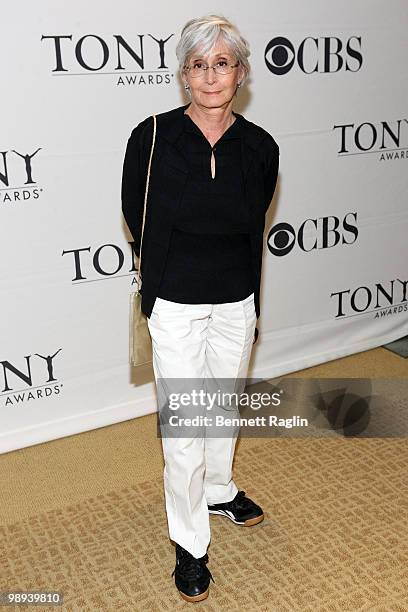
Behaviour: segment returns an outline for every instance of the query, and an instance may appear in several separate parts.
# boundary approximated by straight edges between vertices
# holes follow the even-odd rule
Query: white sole
[[[238,525],[249,526],[251,526],[260,522],[264,519],[264,515],[263,514],[258,517],[254,517],[253,519],[249,519],[246,521],[237,521],[233,516],[232,512],[225,510],[213,510],[209,509],[209,514],[212,514],[224,516],[228,518],[233,522]]]

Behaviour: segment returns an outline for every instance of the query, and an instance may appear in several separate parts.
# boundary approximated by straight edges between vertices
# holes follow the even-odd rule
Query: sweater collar
[[[174,108],[174,109],[157,115],[157,127],[159,135],[174,145],[184,130],[185,122],[184,112],[191,103]],[[252,149],[255,150],[258,148],[260,143],[266,135],[266,132],[248,120],[243,115],[233,112],[237,119],[231,127],[240,127],[241,137],[242,141]]]
[[[171,161],[171,165],[186,173],[188,172],[188,163],[185,157],[185,152],[177,142],[182,134],[185,126],[185,121],[184,112],[188,107],[190,103],[159,114],[157,114],[157,135],[174,146],[174,150],[178,153],[177,157],[173,154]],[[241,157],[243,173],[244,178],[246,176],[255,156],[262,146],[261,144],[263,140],[268,134],[264,129],[249,121],[242,114],[234,113],[240,123],[235,122],[231,127],[240,127],[241,131]]]
[[[235,112],[232,112],[235,118],[234,122],[229,126],[221,136],[218,141],[224,140],[237,139],[241,138],[242,134],[242,126],[240,118],[241,116],[236,114]],[[183,111],[184,125],[184,131],[196,134],[204,138],[206,138],[202,131],[192,118]]]

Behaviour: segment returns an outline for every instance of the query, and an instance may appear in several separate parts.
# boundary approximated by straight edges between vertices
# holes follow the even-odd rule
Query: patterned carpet
[[[212,540],[208,550],[209,564],[216,584],[211,583],[209,599],[192,605],[183,601],[175,588],[171,573],[174,567],[174,548],[168,538],[161,479],[153,479],[35,515],[15,523],[0,527],[1,590],[41,588],[63,592],[64,602],[60,608],[35,606],[37,610],[92,611],[100,610],[165,611],[200,607],[209,611],[338,612],[353,611],[408,612],[408,517],[407,442],[402,439],[281,439],[263,441],[244,449],[237,443],[233,476],[239,487],[263,507],[267,518],[262,523],[249,528],[243,528],[220,516],[211,516]]]

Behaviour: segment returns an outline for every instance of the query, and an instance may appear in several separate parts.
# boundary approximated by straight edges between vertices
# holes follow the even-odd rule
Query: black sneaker
[[[207,552],[202,558],[196,558],[190,553],[178,544],[176,542],[176,566],[172,574],[175,578],[175,584],[181,595],[187,602],[194,602],[203,600],[207,598],[209,593],[209,589],[210,579],[215,582],[210,571],[207,567],[208,557]]]
[[[227,517],[235,523],[239,525],[251,526],[260,522],[265,518],[261,507],[256,504],[249,498],[245,496],[245,491],[238,491],[238,492],[233,500],[228,502],[215,504],[208,504],[209,513],[222,515]]]

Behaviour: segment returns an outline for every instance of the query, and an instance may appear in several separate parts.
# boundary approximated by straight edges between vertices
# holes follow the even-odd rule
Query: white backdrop
[[[161,0],[149,4],[133,2],[56,2],[40,0],[34,3],[16,1],[3,10],[0,49],[2,84],[0,125],[1,351],[0,451],[7,451],[156,411],[154,377],[150,367],[131,369],[128,364],[128,300],[135,279],[127,227],[121,214],[120,187],[124,150],[132,128],[149,114],[163,112],[187,102],[178,76],[175,49],[183,24],[193,16],[188,2],[169,4]],[[266,222],[261,298],[260,337],[253,351],[249,375],[266,379],[384,344],[407,334],[407,161],[408,141],[406,64],[407,6],[405,0],[361,0],[345,3],[324,0],[276,2],[261,0],[248,3],[224,0],[200,3],[199,14],[221,13],[236,23],[251,45],[252,76],[238,93],[234,110],[267,129],[280,145],[280,176]]]

